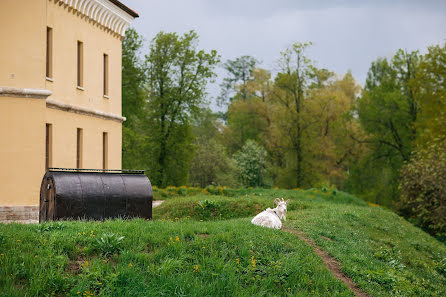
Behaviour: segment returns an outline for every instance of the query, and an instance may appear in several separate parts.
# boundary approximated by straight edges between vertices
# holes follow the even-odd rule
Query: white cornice
[[[106,113],[101,111],[94,110],[82,107],[72,105],[63,103],[61,102],[50,99],[46,99],[46,107],[51,108],[74,113],[92,116],[104,119],[116,121],[121,123],[125,121],[127,119],[126,118],[118,115]]]
[[[22,88],[4,87],[0,87],[0,96],[3,97],[14,97],[29,98],[44,99],[51,95],[52,93],[51,91],[43,89],[36,89]]]
[[[134,17],[130,15],[109,1],[107,0],[55,0],[66,5],[70,7],[107,28],[121,36],[125,36],[125,31],[130,24],[134,19]],[[52,0],[48,0],[51,2]]]

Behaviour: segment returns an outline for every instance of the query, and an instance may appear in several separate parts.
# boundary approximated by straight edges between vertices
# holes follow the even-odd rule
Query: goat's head
[[[281,220],[282,218],[285,220],[286,220],[287,206],[287,205],[289,201],[290,200],[286,200],[286,202],[282,197],[281,201],[279,198],[276,198],[274,201],[277,206],[276,208],[278,213],[280,214],[279,217]]]

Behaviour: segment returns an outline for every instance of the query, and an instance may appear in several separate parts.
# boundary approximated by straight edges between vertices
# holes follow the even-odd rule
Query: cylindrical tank
[[[47,221],[65,219],[84,219],[103,220],[107,218],[130,218],[139,217],[148,219],[152,219],[152,204],[153,196],[151,183],[143,171],[131,171],[115,170],[117,171],[58,169],[51,169],[44,174],[41,186],[39,220],[40,222]]]

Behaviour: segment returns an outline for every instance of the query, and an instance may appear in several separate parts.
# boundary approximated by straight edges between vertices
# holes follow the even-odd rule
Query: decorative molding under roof
[[[53,93],[49,90],[39,89],[19,88],[9,87],[0,87],[0,97],[13,97],[28,98],[45,99]]]
[[[87,17],[93,20],[121,36],[125,36],[125,31],[130,24],[138,14],[121,4],[123,7],[118,6],[113,2],[109,0],[56,0],[57,2],[62,3],[72,8]],[[126,9],[122,8],[126,7]]]
[[[116,121],[121,123],[125,121],[127,119],[126,118],[118,115],[106,113],[101,111],[94,110],[82,107],[72,105],[63,103],[61,102],[50,99],[46,99],[46,105],[47,107],[64,111],[71,112],[84,115],[87,115],[104,119]]]

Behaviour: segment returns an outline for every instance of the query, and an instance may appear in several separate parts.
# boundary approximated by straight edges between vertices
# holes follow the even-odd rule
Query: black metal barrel
[[[39,222],[66,219],[84,219],[103,220],[107,218],[131,218],[138,217],[152,219],[152,204],[153,196],[151,183],[143,171],[105,170],[52,169],[51,169],[44,174],[41,186]]]

